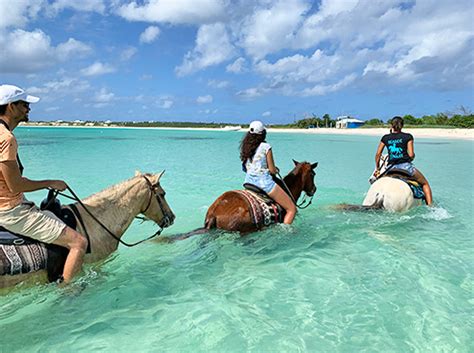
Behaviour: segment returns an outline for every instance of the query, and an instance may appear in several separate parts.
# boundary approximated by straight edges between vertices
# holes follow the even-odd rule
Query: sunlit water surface
[[[273,133],[267,139],[273,146],[277,164],[284,173],[292,168],[292,159],[319,162],[317,173],[318,192],[311,206],[299,213],[291,230],[278,226],[243,238],[227,233],[201,235],[173,244],[146,243],[134,248],[121,248],[103,263],[87,267],[75,288],[64,290],[52,285],[25,288],[21,286],[0,297],[0,352],[68,352],[72,351],[117,352],[140,351],[181,352],[340,352],[473,351],[473,142],[441,139],[416,139],[416,164],[430,180],[437,206],[431,209],[421,207],[404,214],[343,212],[332,209],[331,205],[346,202],[360,204],[368,187],[367,179],[373,168],[373,157],[378,141],[377,137],[316,135]],[[26,176],[34,179],[63,178],[83,197],[133,176],[135,171],[156,172],[167,169],[162,181],[169,203],[177,217],[175,224],[164,231],[164,237],[201,227],[207,208],[223,191],[240,187],[243,181],[238,155],[241,132],[114,129],[18,128],[17,133]],[[124,238],[131,241],[151,234],[156,228],[152,225],[135,223]],[[28,195],[38,202],[46,195],[44,191]]]

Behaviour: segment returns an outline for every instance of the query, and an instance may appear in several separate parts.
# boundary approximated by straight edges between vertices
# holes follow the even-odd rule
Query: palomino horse
[[[221,195],[209,208],[205,220],[205,228],[209,230],[215,228],[231,231],[237,231],[244,234],[258,230],[252,218],[251,211],[247,201],[243,195],[237,191],[228,191]],[[294,200],[297,201],[303,191],[310,197],[314,195],[317,189],[314,180],[315,174],[314,170],[319,163],[312,164],[307,162],[300,163],[293,160],[295,166],[293,170],[283,179],[289,190]]]
[[[82,234],[88,233],[91,253],[85,255],[84,262],[89,263],[104,259],[117,249],[120,239],[137,215],[142,214],[146,219],[154,221],[159,227],[164,228],[172,225],[175,217],[165,199],[165,193],[159,182],[163,172],[156,174],[141,174],[137,172],[135,177],[110,187],[83,200],[82,203],[97,220],[101,222],[102,226],[79,204],[75,203],[83,221],[83,226],[78,222],[78,231]],[[46,282],[46,270],[38,271],[24,274],[0,276],[0,288],[12,286],[23,281]],[[103,226],[109,230],[115,237],[106,231]]]
[[[371,185],[363,201],[362,206],[358,205],[350,205],[344,204],[338,206],[338,209],[351,210],[364,210],[383,209],[392,212],[403,212],[408,210],[413,207],[421,204],[420,200],[415,198],[412,189],[406,182],[398,177],[405,177],[400,173],[394,170],[392,171],[388,165],[388,155],[381,156],[379,164],[380,174],[383,177],[377,178],[375,175],[375,171],[369,179]]]

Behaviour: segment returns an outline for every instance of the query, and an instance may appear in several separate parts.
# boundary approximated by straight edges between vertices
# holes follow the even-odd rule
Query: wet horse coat
[[[245,194],[244,195],[240,189],[226,192],[213,202],[209,208],[205,220],[205,229],[211,229],[216,228],[231,231],[237,231],[244,234],[258,230],[262,228],[254,219],[251,206],[249,206],[249,201]],[[315,172],[314,171],[318,163],[313,164],[306,162],[301,163],[294,161],[295,167],[283,180],[288,187],[292,197],[297,201],[303,191],[309,196],[313,196],[316,191],[316,187],[314,181]]]
[[[108,188],[83,200],[83,204],[119,239],[123,235],[136,216],[141,213],[148,219],[153,221],[162,228],[170,226],[176,218],[164,198],[165,193],[159,183],[162,173],[156,174],[142,174],[138,173],[135,177]],[[119,242],[104,230],[81,206],[76,205],[82,217],[84,227],[80,224],[77,229],[81,234],[85,234],[84,226],[90,236],[91,253],[85,255],[84,261],[89,263],[98,261],[105,258],[117,249]],[[45,281],[46,271],[40,270],[35,272],[0,276],[0,288],[7,287],[26,280],[32,280],[36,283],[38,279]],[[148,178],[150,184],[145,180],[144,175]]]

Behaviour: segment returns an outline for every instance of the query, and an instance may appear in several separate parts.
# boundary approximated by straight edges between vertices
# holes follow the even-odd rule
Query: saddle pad
[[[248,190],[234,190],[243,196],[247,201],[250,207],[251,214],[253,221],[257,228],[262,228],[270,225],[276,223],[282,223],[282,216],[281,207],[274,202],[266,198],[262,198],[259,194]]]
[[[415,181],[407,180],[406,181],[406,182],[410,187],[412,191],[413,195],[415,199],[420,199],[424,200],[425,199],[425,195],[423,189],[419,183]]]
[[[47,250],[45,245],[41,243],[30,243],[32,244],[14,245],[0,245],[0,275],[15,275],[25,273],[34,272],[46,268],[47,264]]]

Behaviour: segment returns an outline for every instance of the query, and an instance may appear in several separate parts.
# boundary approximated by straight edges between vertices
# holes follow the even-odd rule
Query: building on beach
[[[341,116],[336,119],[336,128],[340,129],[343,128],[357,128],[363,125],[364,125],[365,122],[348,116]]]

